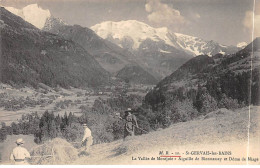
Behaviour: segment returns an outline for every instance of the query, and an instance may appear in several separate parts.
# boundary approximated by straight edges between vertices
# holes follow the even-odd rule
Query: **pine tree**
[[[194,105],[200,113],[205,114],[214,110],[217,108],[217,101],[210,95],[205,87],[200,87],[202,86],[198,85],[198,90],[196,98],[196,103],[195,101]]]
[[[61,131],[61,125],[62,121],[59,114],[55,117],[55,122],[57,131],[60,133]]]
[[[7,132],[6,125],[3,121],[1,124],[2,128],[0,130],[0,142],[4,141],[7,137]]]
[[[213,97],[208,93],[205,93],[202,97],[202,104],[203,104],[200,112],[204,114],[206,114],[217,109],[217,103]]]
[[[68,126],[72,126],[71,125],[73,121],[73,117],[74,118],[71,112],[70,111],[68,118]]]
[[[67,112],[65,112],[63,120],[63,124],[65,127],[68,126],[68,119]]]
[[[198,83],[198,88],[195,102],[194,103],[195,108],[196,107],[199,112],[201,112],[201,111],[203,104],[202,95],[203,97],[203,90],[201,85],[199,84]]]
[[[16,135],[20,134],[20,131],[18,125],[14,122],[12,122],[11,125],[12,130],[14,135]]]

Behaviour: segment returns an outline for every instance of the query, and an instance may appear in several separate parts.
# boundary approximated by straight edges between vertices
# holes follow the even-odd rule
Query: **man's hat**
[[[18,145],[25,143],[24,142],[22,138],[18,138],[20,139],[17,139],[15,143]]]
[[[131,112],[133,110],[131,108],[127,108],[126,112]]]
[[[87,127],[87,124],[83,124],[83,127]]]

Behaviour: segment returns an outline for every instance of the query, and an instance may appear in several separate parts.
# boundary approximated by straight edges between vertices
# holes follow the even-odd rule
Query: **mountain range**
[[[55,86],[59,85],[63,87],[73,86],[76,87],[84,86],[93,87],[104,85],[109,82],[110,76],[108,72],[104,70],[94,58],[79,45],[71,40],[67,40],[59,36],[40,30],[34,26],[8,11],[5,8],[1,7],[0,12],[1,46],[1,78],[1,82],[7,83],[26,84],[35,86],[39,83],[43,83],[51,86]]]
[[[206,41],[200,38],[173,32],[165,27],[159,28],[154,28],[142,22],[134,20],[128,20],[126,21],[115,22],[109,21],[103,22],[99,24],[92,26],[91,29],[95,31],[97,35],[112,42],[136,55],[136,59],[144,68],[153,73],[156,77],[160,79],[170,74],[176,70],[184,63],[193,57],[199,55],[207,55],[212,56],[219,53],[224,54],[230,54],[238,51],[238,48],[234,46],[230,46],[222,45],[216,42],[212,41]]]
[[[122,71],[125,76],[132,76],[134,71],[129,71],[129,67],[136,67],[135,75],[133,76],[144,79],[140,81],[158,81],[171,74],[187,61],[199,55],[207,55],[211,57],[217,56],[222,57],[222,56],[227,57],[232,54],[245,47],[246,43],[241,43],[236,47],[223,45],[213,41],[206,41],[200,38],[173,32],[166,28],[154,28],[144,23],[135,20],[131,20],[116,22],[108,21],[92,26],[90,29],[79,25],[69,25],[62,20],[53,16],[48,9],[43,9],[36,4],[32,4],[20,9],[16,9],[11,7],[7,7],[8,10],[32,24],[41,30],[41,32],[47,32],[54,34],[63,39],[74,43],[82,47],[88,55],[92,56],[111,76],[122,77]],[[139,80],[131,78],[134,83],[138,82]],[[34,19],[37,15],[41,15],[38,20]],[[130,74],[124,74],[128,72]]]
[[[72,41],[83,47],[88,54],[94,57],[101,66],[113,76],[116,76],[119,71],[123,69],[127,66],[134,65],[136,68],[138,65],[134,60],[135,56],[131,53],[106,40],[103,39],[98,36],[91,30],[83,27],[79,25],[69,25],[61,19],[55,17],[50,14],[49,10],[44,10],[36,4],[32,4],[25,7],[21,9],[18,9],[7,7],[9,11],[27,21],[34,25],[43,31],[58,35],[58,36],[67,40]],[[157,81],[149,72],[143,73],[145,70],[139,67],[140,73],[138,75],[138,70],[134,72],[140,77],[144,79],[141,81]],[[41,13],[48,13],[43,17],[38,18],[40,22],[45,24],[40,26],[35,20],[30,18],[24,17],[25,13],[29,13],[33,12],[31,17],[36,16],[38,12]],[[129,82],[140,83],[137,79],[130,78],[134,80]],[[148,79],[152,76],[153,79],[151,80]],[[145,74],[149,74],[150,75],[141,76]]]
[[[173,32],[168,29],[169,28],[164,27],[158,28],[154,28],[142,22],[134,20],[129,20],[125,21],[115,22],[109,21],[103,22],[99,24],[92,26],[91,29],[95,31],[101,38],[107,39],[119,45],[120,47],[129,49],[130,50],[145,50],[150,49],[141,45],[148,39],[152,41],[157,43],[162,42],[169,47],[163,48],[158,46],[158,50],[165,53],[172,53],[170,47],[173,47],[177,49],[182,50],[194,56],[199,55],[207,55],[211,56],[218,53],[225,54],[229,54],[233,53],[238,50],[236,46],[230,46],[222,45],[216,42],[212,41],[206,41],[200,38]]]
[[[221,45],[213,41],[206,41],[200,38],[173,32],[164,27],[162,28],[154,28],[144,23],[134,20],[130,20],[117,22],[107,21],[90,27],[93,31],[79,25],[68,25],[63,21],[51,15],[49,9],[43,9],[36,4],[32,4],[22,9],[8,8],[8,9],[19,16],[24,16],[20,13],[27,13],[28,9],[33,12],[32,16],[42,12],[42,16],[38,19],[40,23],[46,23],[40,26],[35,20],[21,17],[41,29],[58,35],[71,40],[79,44],[91,54],[100,64],[103,68],[110,72],[112,76],[116,76],[119,71],[129,65],[141,66],[139,67],[148,72],[158,80],[162,79],[176,70],[184,63],[193,57],[198,55],[205,54],[211,56],[218,53],[225,54],[230,54],[238,51],[238,47],[232,46]],[[239,47],[244,47],[244,43],[240,43]]]

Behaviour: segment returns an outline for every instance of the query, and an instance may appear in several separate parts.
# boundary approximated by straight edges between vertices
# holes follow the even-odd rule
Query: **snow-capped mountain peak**
[[[154,28],[145,23],[139,21],[133,20],[129,20],[125,21],[121,21],[117,22],[108,21],[97,24],[91,27],[92,30],[96,32],[99,36],[112,42],[120,46],[120,47],[130,49],[134,51],[142,49],[147,49],[147,39],[154,42],[152,49],[156,45],[159,51],[162,50],[168,52],[166,53],[171,53],[172,51],[171,47],[184,51],[187,53],[195,56],[198,55],[206,54],[210,56],[220,53],[224,54],[227,53],[232,53],[236,51],[236,47],[230,47],[223,45],[217,43],[213,41],[206,41],[200,38],[182,34],[178,33],[171,32],[168,28],[164,27],[160,28]],[[146,47],[140,47],[140,46],[146,42]],[[162,46],[164,42],[165,46],[163,48]]]
[[[200,55],[204,53],[200,51],[204,49],[205,49],[207,45],[207,42],[202,39],[201,39],[197,37],[187,35],[179,33],[175,33],[175,34],[177,37],[176,41],[179,45],[183,49],[195,54],[196,55]],[[206,53],[210,55],[212,54],[208,53]]]
[[[19,16],[36,27],[40,29],[42,29],[44,26],[46,21],[51,15],[50,11],[47,9],[48,10],[43,9],[36,4],[30,4],[30,5],[23,7],[25,8],[19,9],[11,7],[5,7],[7,10],[16,15]]]
[[[166,27],[158,28],[154,28],[142,22],[141,22],[134,20],[127,20],[129,21],[124,21],[116,22],[108,21],[97,24],[91,27],[92,30],[96,32],[99,36],[105,39],[111,39],[111,38],[115,40],[123,41],[127,40],[132,42],[132,44],[131,48],[134,49],[138,49],[140,45],[144,40],[149,39],[154,40],[152,41],[157,41],[164,40],[166,44],[170,45],[174,45],[168,37],[168,30]],[[122,47],[123,44],[117,44]]]

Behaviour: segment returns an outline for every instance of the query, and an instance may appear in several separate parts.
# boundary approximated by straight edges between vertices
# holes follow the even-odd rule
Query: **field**
[[[41,114],[47,110],[50,112],[54,112],[55,115],[63,115],[66,111],[67,113],[72,112],[77,116],[81,116],[81,111],[80,107],[85,106],[91,108],[97,98],[100,97],[105,100],[109,97],[105,94],[100,95],[92,93],[94,92],[90,89],[79,89],[75,88],[65,89],[61,88],[57,89],[47,88],[42,88],[36,89],[27,87],[18,89],[11,87],[10,85],[0,84],[0,122],[5,122],[8,126],[13,122],[17,122],[17,120],[21,119],[22,115],[31,113],[36,112],[39,114]]]

